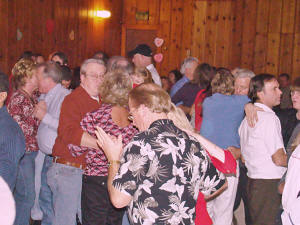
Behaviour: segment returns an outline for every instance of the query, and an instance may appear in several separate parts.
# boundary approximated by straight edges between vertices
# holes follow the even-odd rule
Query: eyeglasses
[[[86,76],[88,76],[95,80],[98,79],[102,79],[104,76],[104,74],[86,74]]]

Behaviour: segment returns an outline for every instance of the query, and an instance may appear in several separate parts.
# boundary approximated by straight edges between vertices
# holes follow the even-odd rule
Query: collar
[[[84,85],[79,84],[81,85],[78,87],[82,88],[82,89],[88,96],[94,100],[98,101],[99,104],[100,96],[101,95],[99,95],[95,97],[96,96],[91,96],[86,90],[83,86]]]
[[[182,78],[182,80],[187,81],[189,81],[189,78],[188,77],[184,75]]]
[[[172,120],[168,119],[160,119],[155,121],[149,126],[148,130],[149,129],[155,127],[165,127],[165,125],[170,125],[168,124],[172,125],[174,124]]]
[[[155,68],[153,64],[149,64],[149,65],[145,67],[149,70],[150,70]]]
[[[276,113],[270,108],[264,104],[256,102],[255,104],[254,102],[254,105],[260,107],[261,108],[266,112],[270,112],[274,114]]]
[[[62,86],[60,83],[56,84],[46,95],[46,97],[50,96],[55,95],[56,91],[61,88],[65,88],[63,87]]]

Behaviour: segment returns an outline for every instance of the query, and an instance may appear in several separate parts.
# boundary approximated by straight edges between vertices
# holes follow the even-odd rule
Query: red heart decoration
[[[49,20],[46,21],[46,27],[48,34],[51,34],[54,30],[55,25],[54,20],[49,19]]]
[[[159,63],[162,62],[163,58],[163,54],[161,53],[157,53],[159,54],[155,54],[154,57],[155,62]]]
[[[163,39],[156,37],[154,40],[154,45],[155,43],[156,47],[161,47],[163,45],[164,41]]]

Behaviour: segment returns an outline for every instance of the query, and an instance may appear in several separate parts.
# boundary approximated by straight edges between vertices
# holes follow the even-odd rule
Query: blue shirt
[[[189,79],[185,76],[182,77],[182,78],[175,83],[172,87],[170,91],[170,94],[171,98],[175,95],[177,91],[183,87],[183,85],[187,83],[188,81],[189,83]]]
[[[54,143],[57,136],[57,131],[58,125],[61,106],[62,103],[64,99],[71,91],[65,88],[60,84],[57,84],[55,87],[50,90],[47,94],[43,96],[43,100],[46,102],[47,108],[47,112],[41,122],[38,129],[37,138],[39,147],[42,152],[46,154],[51,154]]]
[[[240,140],[238,132],[238,129],[244,117],[244,106],[250,101],[247,96],[239,95],[224,95],[216,93],[211,96],[206,98],[203,103],[203,120],[200,132],[200,134],[220,147],[224,149],[231,146],[240,147]]]
[[[25,145],[25,139],[23,133],[21,129],[15,120],[8,114],[6,106],[0,107],[0,174],[7,183],[11,190],[13,191],[16,183],[18,166],[19,166],[19,162],[23,155],[24,155],[26,146]]]

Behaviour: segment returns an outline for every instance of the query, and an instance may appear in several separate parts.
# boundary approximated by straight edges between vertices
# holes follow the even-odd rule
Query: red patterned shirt
[[[100,127],[107,133],[116,137],[117,137],[121,134],[124,147],[131,140],[134,135],[138,132],[136,128],[131,124],[125,127],[120,127],[113,122],[111,115],[112,105],[108,104],[101,104],[100,108],[92,112],[88,112],[82,120],[80,124],[83,130],[89,133],[91,136],[96,137],[95,132],[96,126]],[[83,174],[90,176],[108,176],[108,164],[107,159],[102,149],[97,149],[85,147],[80,147],[75,145],[69,144],[68,146],[71,153],[74,157],[80,156],[87,151],[86,158],[86,168]]]
[[[18,90],[14,92],[10,98],[7,108],[9,113],[18,124],[22,130],[23,131],[26,143],[26,151],[30,152],[34,152],[39,150],[36,136],[37,136],[37,132],[39,124],[39,121],[33,116],[33,112],[35,107],[35,105],[37,102],[37,98],[35,95],[31,98],[26,92],[19,90]]]

